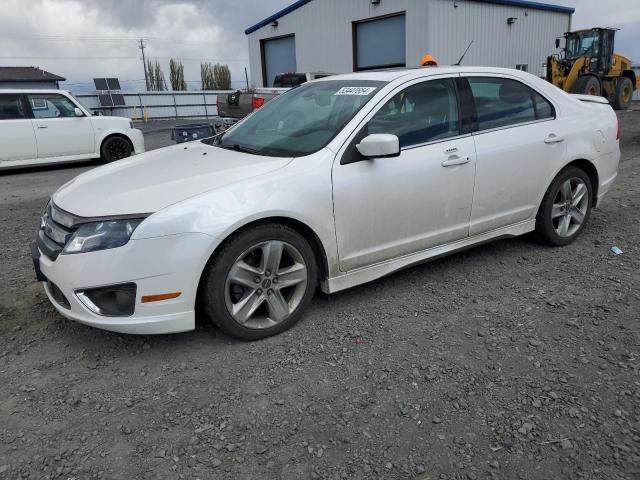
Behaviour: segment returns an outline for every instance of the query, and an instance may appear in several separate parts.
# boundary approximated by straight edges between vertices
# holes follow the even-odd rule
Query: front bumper
[[[45,279],[44,288],[49,299],[59,313],[68,318],[84,324],[111,331],[134,334],[162,334],[189,331],[195,328],[195,306],[197,289],[201,273],[213,248],[214,239],[208,235],[197,233],[184,234],[129,241],[124,247],[80,254],[60,255],[53,261],[37,250],[31,254],[38,256],[36,270],[41,272],[40,280]],[[132,316],[105,316],[94,313],[82,303],[76,294],[78,290],[131,282],[136,284],[135,310]],[[142,296],[163,294],[170,292],[180,292],[180,297],[149,303],[142,303]],[[61,300],[60,294],[64,296],[68,304]]]
[[[143,132],[139,129],[133,128],[129,128],[128,135],[132,143],[135,154],[145,153],[145,148],[144,137]]]

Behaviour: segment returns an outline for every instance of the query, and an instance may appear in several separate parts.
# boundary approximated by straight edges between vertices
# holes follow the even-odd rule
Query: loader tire
[[[578,78],[571,89],[571,93],[576,94],[599,96],[601,95],[601,87],[600,82],[597,77],[589,75]]]
[[[627,77],[620,77],[617,83],[615,94],[612,105],[615,110],[627,110],[631,104],[633,96],[634,89],[632,80]]]

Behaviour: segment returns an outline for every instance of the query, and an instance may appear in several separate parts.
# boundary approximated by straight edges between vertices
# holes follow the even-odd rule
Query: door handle
[[[40,129],[45,129],[49,127],[46,125],[38,125],[37,128]]]
[[[559,143],[564,141],[565,140],[564,136],[558,135],[552,133],[543,141],[547,144]]]
[[[470,162],[470,157],[464,157],[452,156],[447,159],[448,160],[443,161],[441,165],[444,167],[447,167],[463,165]]]

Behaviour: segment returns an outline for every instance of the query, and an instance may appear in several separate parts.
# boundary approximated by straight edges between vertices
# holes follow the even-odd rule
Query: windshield
[[[386,83],[377,81],[350,80],[348,81],[330,80],[308,83],[287,92],[271,101],[217,139],[213,144],[221,147],[263,155],[286,157],[304,156],[315,152],[326,146],[348,122],[375,94]]]
[[[583,32],[569,35],[567,38],[566,51],[566,58],[571,59],[575,59],[584,56],[591,58],[593,57],[597,57],[598,53],[598,32],[591,31],[587,32]]]

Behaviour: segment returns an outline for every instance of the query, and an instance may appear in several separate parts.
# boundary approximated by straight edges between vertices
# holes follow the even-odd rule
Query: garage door
[[[268,40],[263,40],[263,67],[265,86],[272,87],[275,76],[280,73],[296,71],[295,36],[290,36]]]
[[[354,70],[362,70],[386,67],[406,66],[405,14],[354,23],[356,48],[356,58],[354,64]]]

